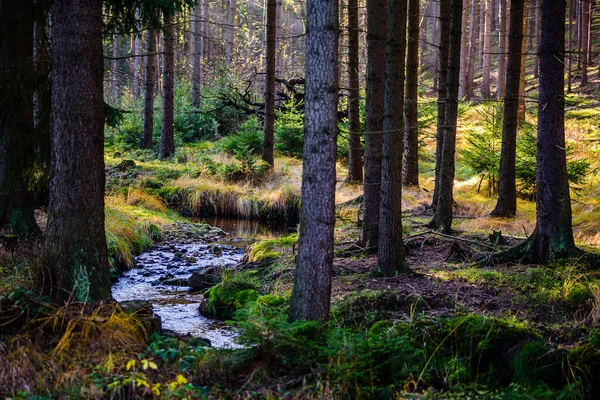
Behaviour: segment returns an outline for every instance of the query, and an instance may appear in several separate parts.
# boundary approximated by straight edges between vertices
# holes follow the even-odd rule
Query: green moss
[[[228,273],[224,274],[223,279],[220,283],[207,290],[204,294],[205,300],[201,306],[201,310],[205,315],[222,319],[231,319],[236,311],[245,307],[251,302],[256,301],[260,296],[258,292],[260,285],[256,275],[255,271],[245,271],[243,272],[234,274]]]
[[[297,233],[289,236],[280,238],[266,240],[255,243],[250,251],[249,256],[250,261],[260,261],[270,259],[276,259],[280,257],[284,251],[297,244],[298,238]]]

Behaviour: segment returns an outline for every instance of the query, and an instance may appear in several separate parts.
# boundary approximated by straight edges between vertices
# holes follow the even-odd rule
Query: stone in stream
[[[221,278],[220,276],[219,267],[213,266],[208,266],[203,268],[197,272],[193,272],[191,276],[187,279],[187,286],[197,290],[204,290],[209,288],[213,286],[219,282]]]
[[[153,307],[151,303],[147,301],[127,301],[119,303],[119,305],[123,311],[129,314],[134,314],[143,323],[147,335],[154,333],[160,333],[162,329],[160,316],[156,315],[153,311]]]
[[[176,286],[188,286],[188,280],[186,279],[180,278],[176,278],[174,279],[170,279],[163,281],[164,286],[165,285]]]
[[[221,247],[220,247],[216,245],[214,246],[213,246],[211,250],[214,256],[215,255],[217,257],[221,257],[223,252]]]

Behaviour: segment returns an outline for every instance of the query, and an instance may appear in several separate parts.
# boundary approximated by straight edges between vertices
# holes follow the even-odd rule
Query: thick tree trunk
[[[202,6],[202,1],[208,1],[206,0],[201,0],[195,8],[192,14],[193,22],[193,28],[191,37],[192,59],[192,107],[198,109],[200,106],[201,95],[200,90],[202,73],[201,52],[201,48],[202,38],[201,34],[203,21],[201,20]]]
[[[408,270],[404,257],[404,244],[402,238],[402,155],[404,123],[403,113],[398,111],[404,108],[404,98],[406,39],[407,0],[390,0],[388,11],[388,36],[386,56],[384,135],[382,166],[382,176],[378,257],[378,267],[384,275],[391,276]]]
[[[437,72],[438,80],[438,89],[437,108],[438,112],[437,119],[436,142],[435,183],[432,202],[432,207],[436,207],[438,202],[439,196],[443,142],[444,138],[444,127],[446,107],[448,66],[449,52],[449,40],[441,40],[439,48],[439,60],[438,64],[439,68]],[[450,33],[450,26],[451,0],[440,0],[440,34],[442,38],[448,38]]]
[[[276,39],[276,14],[277,0],[267,0],[266,35],[266,60],[265,89],[264,99],[265,103],[264,133],[263,140],[262,159],[269,164],[272,169],[274,165],[274,133],[275,111],[275,77],[276,57],[275,53]]]
[[[365,246],[372,251],[376,249],[379,235],[379,219],[381,176],[381,169],[383,134],[383,119],[385,84],[385,68],[387,25],[387,0],[367,0],[367,58],[365,138],[364,199],[362,236],[361,240]]]
[[[450,232],[453,218],[453,189],[455,165],[456,135],[457,128],[458,106],[459,73],[460,67],[460,46],[462,22],[462,12],[463,0],[452,0],[449,55],[448,65],[447,90],[442,152],[439,185],[439,194],[435,214],[430,227],[446,232]]]
[[[409,0],[408,5],[408,37],[406,67],[406,80],[405,119],[406,130],[404,171],[403,184],[406,186],[414,186],[418,187],[419,183],[418,156],[419,145],[418,140],[418,85],[419,63],[419,0]]]
[[[96,301],[110,297],[109,273],[104,221],[104,193],[105,175],[104,166],[103,69],[102,46],[102,0],[64,0],[54,2],[52,13],[53,92],[52,97],[53,114],[51,178],[50,200],[45,254],[51,277],[44,283],[52,285],[52,297],[60,301],[72,300],[81,302]]]
[[[348,50],[348,76],[349,86],[348,111],[349,130],[348,135],[349,157],[348,175],[347,180],[354,182],[362,182],[363,178],[363,168],[361,138],[360,109],[359,57],[359,43],[358,0],[348,0]]]
[[[140,138],[140,149],[152,149],[153,145],[154,106],[156,73],[156,56],[153,54],[156,53],[156,32],[152,30],[148,30],[146,34],[146,60],[144,82],[144,105],[142,119],[142,130]]]
[[[505,97],[506,77],[507,48],[507,36],[506,32],[507,28],[507,0],[500,0],[500,5],[499,18],[500,22],[499,37],[498,72],[498,82],[496,94],[496,99],[500,100]]]
[[[497,205],[490,215],[498,217],[513,217],[516,212],[517,201],[515,168],[516,158],[516,141],[518,122],[518,97],[521,72],[521,48],[523,37],[524,0],[512,0],[510,15],[509,50],[508,66],[506,77],[506,94],[504,100],[504,112],[502,132],[502,145],[500,163],[499,188]]]
[[[484,0],[485,4],[485,25],[483,31],[483,49],[482,80],[481,93],[483,98],[487,99],[491,97],[490,84],[491,60],[491,50],[492,28],[492,0]]]
[[[40,233],[34,218],[33,192],[29,190],[28,184],[35,160],[34,110],[33,99],[34,92],[33,57],[34,48],[33,25],[34,25],[32,0],[16,1],[0,0],[0,207],[0,229],[9,228],[15,233],[24,236],[34,236]]]
[[[470,29],[470,35],[468,53],[468,68],[467,79],[466,98],[470,99],[474,97],[474,87],[473,83],[475,74],[475,60],[477,56],[477,40],[479,35],[478,0],[472,0],[471,16],[470,19],[472,25]]]
[[[294,287],[290,302],[290,320],[326,320],[329,316],[331,289],[335,209],[336,151],[338,88],[338,16],[337,1],[325,0],[307,0],[306,79],[304,149],[300,230]]]
[[[173,156],[175,150],[174,139],[174,40],[174,27],[172,14],[164,11],[164,23],[165,25],[163,35],[163,65],[162,88],[162,129],[159,150],[159,156],[162,160]]]

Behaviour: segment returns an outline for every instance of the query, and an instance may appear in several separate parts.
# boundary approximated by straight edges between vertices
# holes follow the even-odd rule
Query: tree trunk
[[[434,9],[433,18],[433,34],[432,39],[434,46],[437,50],[438,54],[434,54],[433,67],[434,74],[433,79],[433,91],[439,91],[439,76],[438,72],[440,67],[440,58],[439,54],[442,50],[445,42],[447,47],[447,41],[441,39],[444,38],[441,25],[442,23],[442,19],[448,17],[443,17],[441,13],[441,0],[433,0],[433,11]]]
[[[526,113],[525,90],[526,66],[526,52],[527,38],[523,35],[521,50],[522,57],[521,58],[521,65],[519,85],[518,100],[518,114],[517,118],[519,123],[525,120]],[[523,32],[527,32],[528,22],[528,11],[527,7],[524,7],[523,14],[524,23]],[[564,0],[557,0],[562,1]]]
[[[276,39],[276,14],[277,0],[267,0],[266,35],[266,63],[265,86],[265,108],[264,131],[262,155],[262,159],[269,164],[272,169],[274,165],[274,132],[275,110],[275,77],[276,57],[275,53]]]
[[[456,138],[458,110],[458,97],[460,62],[460,48],[462,21],[462,12],[463,0],[452,0],[449,55],[448,65],[447,88],[445,119],[443,127],[443,141],[439,185],[439,194],[435,214],[430,226],[443,232],[450,232],[453,218],[453,189],[455,165],[454,159],[456,147]]]
[[[588,83],[588,66],[590,61],[589,46],[589,33],[591,24],[590,23],[590,8],[591,4],[589,0],[585,0],[581,6],[582,22],[581,34],[582,38],[582,50],[581,57],[582,61],[581,76],[580,87],[585,87]]]
[[[367,57],[365,134],[364,175],[364,199],[362,236],[361,241],[371,251],[376,250],[379,234],[379,219],[381,176],[383,117],[385,85],[385,68],[387,25],[387,0],[367,0]]]
[[[472,0],[471,16],[470,20],[472,25],[470,31],[470,35],[468,53],[468,68],[467,79],[466,98],[470,99],[474,97],[474,88],[473,84],[475,72],[475,60],[477,56],[477,39],[479,36],[479,30],[478,5],[478,0]]]
[[[491,60],[491,50],[492,28],[492,0],[484,0],[485,4],[485,25],[483,33],[483,56],[482,75],[483,73],[481,92],[483,98],[487,99],[491,97],[490,84]]]
[[[436,208],[439,197],[442,153],[444,136],[443,130],[444,126],[446,105],[449,50],[449,44],[448,40],[441,40],[439,48],[439,60],[438,64],[439,68],[437,72],[438,80],[438,89],[437,108],[438,112],[437,119],[436,142],[435,184],[432,202],[432,207]],[[442,38],[448,38],[450,33],[450,26],[451,0],[440,0],[440,34]]]
[[[202,6],[202,1],[208,1],[206,0],[201,0],[194,9],[192,17],[194,19],[191,39],[192,55],[192,107],[196,109],[200,107],[201,96],[200,89],[202,72],[201,53],[201,48],[202,38],[201,34],[203,21],[201,20]]]
[[[237,4],[237,0],[228,0],[227,4],[226,15],[226,20],[225,53],[225,63],[228,68],[231,64],[234,45],[235,27],[236,20]]]
[[[505,98],[506,75],[507,50],[506,46],[507,40],[506,30],[507,22],[507,0],[500,0],[500,6],[499,17],[500,21],[499,38],[498,70],[498,82],[496,96],[497,101]]]
[[[469,24],[468,21],[470,15],[470,11],[471,1],[467,0],[465,6],[463,10],[463,24],[464,28],[462,33],[461,44],[461,60],[460,65],[459,98],[462,99],[466,98],[468,93],[467,88],[468,90],[468,54],[469,40],[470,34],[469,30],[472,29],[472,24]]]
[[[533,0],[534,21],[533,36],[532,40],[534,56],[533,77],[535,80],[539,79],[539,55],[540,29],[540,12],[541,10],[539,0]]]
[[[33,192],[29,188],[29,181],[35,162],[34,111],[33,98],[34,92],[33,57],[34,47],[33,26],[33,0],[15,1],[0,0],[0,208],[0,229],[10,228],[12,232],[26,237],[37,236],[40,232],[34,218]]]
[[[146,60],[144,82],[144,105],[142,119],[142,130],[140,140],[140,149],[152,149],[153,145],[154,106],[156,73],[156,56],[153,54],[156,53],[156,32],[152,30],[148,30],[146,34]]]
[[[518,98],[521,73],[521,60],[524,55],[520,53],[523,39],[524,9],[524,0],[511,0],[510,21],[509,48],[508,68],[506,75],[506,94],[504,100],[504,112],[502,132],[502,145],[500,163],[499,188],[497,205],[490,215],[498,217],[515,217],[517,201],[515,169],[516,157],[516,141],[518,122]]]
[[[205,81],[208,73],[208,67],[211,63],[212,57],[210,41],[210,22],[209,24],[211,8],[210,7],[210,0],[202,0],[203,2],[202,7],[203,5],[202,18],[203,22],[202,31],[202,53],[203,71],[202,80]]]
[[[408,270],[404,257],[404,244],[402,238],[402,156],[404,121],[403,114],[397,111],[404,108],[404,95],[406,40],[407,0],[390,0],[388,12],[388,36],[386,58],[385,100],[383,156],[382,161],[382,175],[379,242],[378,255],[378,266],[384,275],[391,276]]]
[[[116,31],[113,35],[112,52],[111,68],[112,68],[112,82],[111,90],[112,100],[116,105],[119,100],[119,59],[118,61],[119,54],[119,37]]]
[[[306,79],[304,149],[300,230],[294,287],[290,302],[290,320],[326,320],[329,316],[331,289],[335,211],[336,149],[338,88],[338,16],[337,1],[323,0],[307,0]]]
[[[50,200],[45,254],[51,277],[44,282],[52,285],[52,297],[60,301],[92,302],[110,297],[110,288],[107,249],[104,221],[104,195],[105,173],[104,166],[103,69],[102,46],[102,0],[64,0],[54,2],[52,13],[53,90],[52,97],[53,113],[51,178]]]
[[[174,30],[173,17],[171,13],[164,11],[164,23],[165,25],[163,35],[163,55],[162,110],[162,129],[159,150],[159,156],[162,160],[173,156],[175,150],[174,141],[174,81]]]
[[[349,83],[348,114],[349,130],[348,135],[349,157],[348,175],[347,180],[354,182],[362,182],[363,178],[363,170],[361,138],[360,111],[360,94],[359,71],[359,41],[358,0],[348,0],[348,47],[349,51],[348,60],[348,79]]]
[[[568,43],[568,71],[567,76],[568,82],[567,87],[568,85],[567,93],[571,93],[572,91],[573,70],[572,66],[573,62],[573,35],[574,13],[575,13],[574,8],[575,0],[570,0],[569,5],[569,20]],[[539,61],[539,53],[537,57]]]
[[[133,65],[133,74],[132,79],[133,95],[136,100],[140,98],[141,91],[140,88],[141,84],[140,73],[140,56],[142,44],[141,36],[141,32],[134,32]],[[137,29],[141,29],[140,22],[140,13],[139,8],[136,12],[136,21]]]
[[[409,0],[408,5],[408,37],[406,67],[406,91],[405,105],[406,130],[404,171],[403,184],[406,186],[413,186],[418,187],[419,183],[418,156],[419,145],[418,138],[418,85],[419,63],[419,0]]]

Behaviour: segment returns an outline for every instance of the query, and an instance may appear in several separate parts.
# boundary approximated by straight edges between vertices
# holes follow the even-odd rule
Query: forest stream
[[[244,254],[244,248],[258,236],[262,237],[279,236],[286,233],[286,227],[279,225],[267,225],[256,221],[218,218],[196,220],[216,227],[201,235],[195,235],[188,232],[171,232],[165,240],[155,245],[151,250],[144,252],[135,258],[135,268],[123,273],[112,287],[112,295],[117,302],[134,301],[148,301],[152,303],[154,312],[161,318],[162,329],[181,335],[188,335],[209,340],[212,346],[219,348],[236,347],[234,340],[236,335],[232,327],[223,322],[205,317],[199,311],[199,305],[202,299],[202,290],[193,290],[188,285],[188,278],[195,272],[199,272],[205,268],[215,266],[227,268],[233,266],[241,260]],[[193,224],[179,224],[174,228],[189,226]]]

